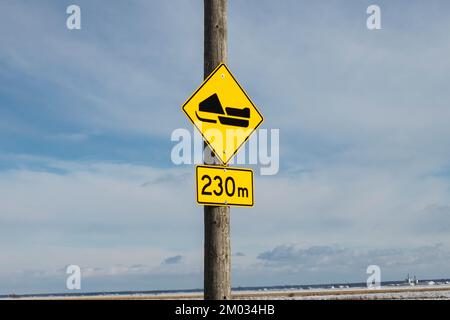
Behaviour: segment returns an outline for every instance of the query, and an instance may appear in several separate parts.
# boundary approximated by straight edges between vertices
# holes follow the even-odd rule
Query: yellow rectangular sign
[[[253,172],[251,169],[231,167],[200,165],[196,167],[196,177],[197,203],[203,205],[226,206],[239,206],[252,207],[254,203]]]

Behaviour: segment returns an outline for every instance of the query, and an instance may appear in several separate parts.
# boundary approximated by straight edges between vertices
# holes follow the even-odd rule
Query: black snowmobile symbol
[[[226,125],[241,127],[248,127],[249,123],[250,113],[250,108],[246,107],[242,109],[229,107],[225,107],[225,112],[216,93],[214,94],[202,101],[199,105],[199,112],[196,111],[196,115],[199,120],[203,122],[213,123],[217,123],[217,119],[207,118],[199,115],[199,113],[209,113],[209,116],[213,115],[217,115],[218,120],[221,124]]]

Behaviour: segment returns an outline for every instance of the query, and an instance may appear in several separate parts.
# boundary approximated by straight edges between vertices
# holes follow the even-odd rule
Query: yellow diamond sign
[[[221,162],[226,165],[263,121],[263,117],[256,107],[231,73],[225,64],[220,64],[208,77],[202,84],[183,105],[182,109],[189,119],[200,132],[204,139]]]

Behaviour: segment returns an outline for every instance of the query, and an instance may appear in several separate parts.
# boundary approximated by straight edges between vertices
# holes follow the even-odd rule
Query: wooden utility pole
[[[230,207],[206,206],[204,208],[204,298],[207,300],[219,300],[231,298],[231,260],[230,237]],[[222,62],[227,63],[227,0],[204,0],[204,79]]]

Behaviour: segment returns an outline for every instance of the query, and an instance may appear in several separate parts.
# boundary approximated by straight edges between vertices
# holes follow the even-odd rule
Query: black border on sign
[[[225,63],[221,62],[211,73],[203,82],[200,86],[188,99],[182,106],[182,110],[186,115],[191,122],[197,129],[200,133],[203,139],[214,153],[223,165],[226,166],[229,162],[236,154],[243,145],[247,142],[249,138],[256,130],[261,124],[264,120],[264,118],[256,106],[236,79],[228,68]],[[261,120],[250,133],[244,141],[239,145],[231,156],[225,161],[222,158],[210,144],[206,139],[200,129],[196,125],[194,121],[185,110],[184,108],[189,102],[197,93],[209,80],[219,69],[223,65],[240,89],[242,91],[261,118]]]
[[[197,204],[202,205],[227,206],[249,207],[253,207],[254,205],[254,173],[252,169],[246,168],[230,167],[226,166],[206,165],[197,165],[195,168],[195,172],[196,178],[195,176],[196,192],[196,200]],[[203,168],[223,170],[226,169],[226,170],[243,171],[250,171],[251,173],[251,177],[252,197],[252,201],[251,205],[240,204],[236,204],[230,203],[226,204],[213,202],[200,202],[198,196],[199,187],[198,182],[198,168]]]

